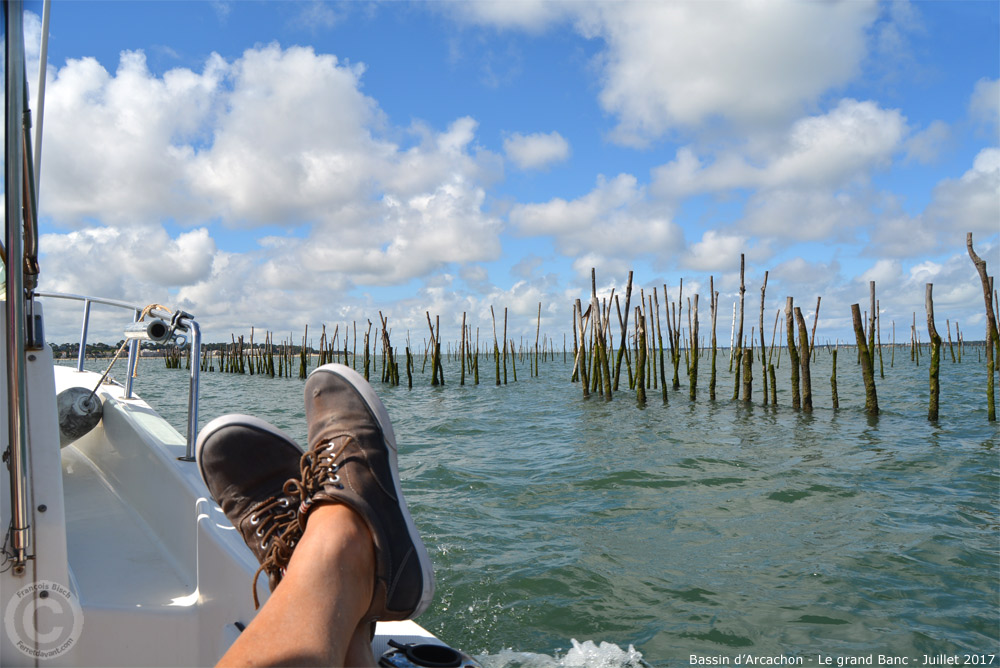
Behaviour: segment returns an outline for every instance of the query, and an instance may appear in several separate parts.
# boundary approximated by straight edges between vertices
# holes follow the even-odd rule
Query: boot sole
[[[361,396],[372,412],[388,445],[390,466],[395,492],[400,502],[400,509],[403,515],[411,542],[415,548],[422,575],[422,593],[420,601],[410,617],[415,618],[428,608],[433,598],[435,584],[432,563],[410,513],[401,488],[398,467],[398,450],[395,436],[387,410],[369,383],[363,376],[351,368],[341,364],[331,363],[316,368],[309,374],[331,373],[347,381]]]

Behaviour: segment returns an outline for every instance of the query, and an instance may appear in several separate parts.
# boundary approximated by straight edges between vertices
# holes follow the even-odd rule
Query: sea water
[[[759,362],[754,368],[754,402],[734,401],[727,355],[718,356],[718,400],[708,400],[709,360],[700,360],[698,395],[692,402],[682,361],[679,391],[647,390],[647,405],[639,408],[633,392],[621,389],[610,403],[595,395],[585,400],[561,353],[540,365],[539,377],[532,377],[525,359],[497,387],[492,362],[481,359],[480,384],[460,386],[458,363],[445,364],[445,386],[432,387],[418,357],[412,389],[380,383],[381,371],[373,372],[374,385],[390,412],[399,443],[403,489],[435,564],[438,594],[420,622],[448,642],[478,656],[487,666],[844,665],[847,661],[919,666],[942,656],[965,665],[1000,665],[1000,432],[985,416],[985,364],[967,349],[962,363],[942,362],[940,420],[927,421],[927,356],[916,366],[902,347],[883,355],[884,379],[876,371],[881,415],[866,416],[860,368],[853,350],[840,349],[838,368],[840,409],[832,410],[829,351],[818,350],[811,374],[815,409],[810,413],[791,409],[788,357],[780,360],[778,406],[762,406]],[[270,421],[304,442],[303,380],[205,372],[201,376],[200,424],[230,411],[249,413]],[[184,433],[187,373],[148,359],[141,362],[135,389]]]

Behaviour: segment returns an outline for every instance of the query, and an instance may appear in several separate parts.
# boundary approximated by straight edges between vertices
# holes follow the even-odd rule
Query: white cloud
[[[776,145],[755,155],[749,151],[723,150],[711,163],[705,164],[690,147],[679,150],[675,160],[654,170],[653,191],[663,196],[674,197],[739,188],[814,187],[834,187],[865,178],[872,169],[886,165],[899,147],[906,133],[906,120],[898,110],[884,110],[873,102],[844,99],[828,113],[801,119],[795,122]]]
[[[939,226],[954,227],[967,231],[996,234],[1000,218],[1000,148],[985,148],[978,153],[971,168],[958,179],[944,179],[933,190],[933,200],[926,212],[929,222]]]
[[[551,0],[519,0],[515,2],[498,1],[447,3],[442,6],[459,20],[470,23],[494,25],[503,28],[514,28],[536,33],[546,28],[553,23],[572,13],[572,5],[564,2],[555,2]]]
[[[721,118],[742,126],[758,126],[787,121],[811,105],[821,94],[852,79],[866,53],[865,30],[877,18],[877,5],[867,2],[831,4],[786,2],[752,3],[609,3],[579,4],[581,30],[588,37],[602,36],[608,47],[602,58],[603,73],[600,100],[603,107],[620,119],[613,138],[622,143],[640,145],[679,127],[697,127]]]
[[[494,259],[499,253],[500,220],[485,213],[485,186],[501,171],[501,159],[475,145],[476,120],[460,117],[441,132],[418,124],[409,131],[418,143],[405,149],[382,136],[401,133],[388,127],[375,101],[359,92],[363,66],[342,64],[336,57],[300,47],[283,49],[274,44],[250,49],[232,64],[213,54],[201,74],[178,68],[158,77],[150,73],[140,52],[124,52],[118,70],[111,75],[92,59],[72,60],[54,74],[49,92],[42,212],[62,225],[105,224],[113,234],[118,227],[152,226],[171,218],[184,222],[215,219],[231,227],[253,227],[266,224],[306,229],[306,236],[262,238],[270,256],[259,272],[273,284],[288,288],[289,267],[306,267],[332,284],[349,285],[360,280],[378,284],[401,283],[449,264]]]
[[[505,138],[503,144],[506,156],[522,169],[543,169],[557,162],[565,161],[570,156],[570,148],[568,142],[557,132],[545,133],[537,133],[526,135],[515,133]]]
[[[851,241],[858,230],[875,221],[867,202],[855,191],[841,191],[819,188],[777,188],[758,191],[749,198],[739,227],[757,236],[783,244],[800,241]]]
[[[934,121],[928,127],[912,136],[907,142],[907,160],[917,162],[921,164],[929,164],[935,161],[940,153],[952,139],[950,126],[942,121]]]
[[[645,188],[639,186],[633,175],[621,174],[610,181],[600,176],[594,190],[578,199],[570,201],[558,198],[539,204],[516,205],[510,212],[509,219],[521,235],[529,236],[552,235],[559,251],[568,256],[578,258],[574,265],[578,271],[589,273],[590,266],[582,266],[580,256],[587,256],[587,263],[598,264],[600,260],[652,257],[660,261],[683,246],[683,236],[679,227],[666,216],[663,210],[652,207],[646,197]]]
[[[982,78],[976,84],[969,105],[970,113],[973,118],[990,126],[994,132],[1000,131],[1000,79],[992,79]]]
[[[192,152],[190,146],[212,109],[217,89],[227,67],[219,57],[210,58],[201,74],[182,69],[168,71],[161,79],[150,75],[141,52],[123,52],[118,70],[112,76],[92,58],[68,61],[62,69],[49,68],[52,81],[48,83],[40,207],[43,215],[51,215],[63,224],[77,224],[86,219],[101,219],[111,223],[141,224],[169,217],[189,219],[205,211],[203,206],[193,200],[183,177]]]
[[[171,239],[163,227],[148,227],[142,228],[115,228],[107,227],[89,228],[65,234],[43,234],[39,244],[43,248],[41,288],[45,290],[116,297],[137,302],[157,298],[166,301],[167,288],[194,284],[209,276],[216,247],[207,230],[200,228],[182,234],[176,239]]]
[[[701,241],[692,244],[687,251],[682,261],[683,265],[689,268],[700,271],[709,271],[727,270],[739,265],[739,255],[747,250],[749,239],[744,236],[723,233],[713,230],[708,230],[703,235]]]

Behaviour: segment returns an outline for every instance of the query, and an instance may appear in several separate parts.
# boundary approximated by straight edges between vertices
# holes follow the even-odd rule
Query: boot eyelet
[[[259,538],[263,537],[263,527],[260,527],[255,533],[255,535]]]
[[[256,526],[259,522],[260,521],[258,517],[254,514],[250,516],[250,524],[254,526]]]

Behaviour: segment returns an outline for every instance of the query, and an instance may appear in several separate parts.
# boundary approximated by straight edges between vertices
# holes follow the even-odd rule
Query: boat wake
[[[650,665],[643,659],[642,654],[631,645],[626,650],[612,643],[602,641],[599,645],[590,640],[582,642],[572,639],[572,647],[563,655],[552,656],[506,649],[496,654],[484,654],[476,657],[484,668],[645,668]]]

